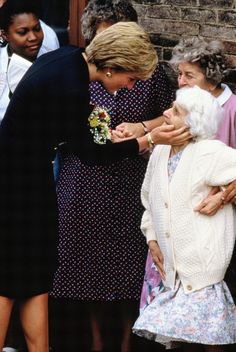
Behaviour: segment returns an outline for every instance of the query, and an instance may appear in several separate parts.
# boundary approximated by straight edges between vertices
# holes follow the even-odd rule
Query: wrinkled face
[[[133,88],[136,81],[135,75],[133,73],[125,72],[117,72],[113,70],[110,70],[111,74],[110,76],[107,76],[105,72],[103,76],[102,74],[102,78],[101,82],[105,88],[110,94],[114,94],[114,92],[121,88],[126,88],[130,90]]]
[[[198,63],[183,62],[178,65],[178,84],[180,88],[184,87],[185,86],[192,87],[196,85],[205,90],[209,90],[211,84],[207,81],[205,76],[203,72]]]
[[[32,61],[36,58],[41,46],[43,39],[43,32],[40,25],[39,19],[34,16],[33,14],[29,13],[25,13],[23,14],[15,15],[11,24],[8,29],[7,33],[5,33],[6,40],[7,40],[12,51],[17,54],[27,59]]]
[[[166,124],[175,126],[175,129],[177,129],[185,125],[185,121],[188,114],[187,110],[186,110],[179,105],[177,104],[179,103],[174,102],[171,108],[167,110],[163,113]]]

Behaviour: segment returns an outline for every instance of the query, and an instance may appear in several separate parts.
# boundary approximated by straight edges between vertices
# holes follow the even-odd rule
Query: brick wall
[[[172,48],[176,45],[182,36],[186,37],[199,35],[208,39],[213,39],[218,38],[224,42],[226,50],[226,54],[231,60],[233,69],[230,72],[225,81],[231,86],[236,94],[236,0],[145,0],[133,0],[132,2],[139,16],[139,22],[149,33],[153,42],[157,49],[160,61],[167,62],[171,57]],[[172,74],[167,67],[167,73]]]

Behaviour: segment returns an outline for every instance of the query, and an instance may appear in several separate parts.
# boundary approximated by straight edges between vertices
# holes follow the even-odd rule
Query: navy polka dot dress
[[[147,250],[145,239],[140,230],[140,224],[143,210],[140,199],[140,191],[146,168],[148,162],[142,156],[117,162],[107,166],[89,166],[82,163],[77,156],[70,154],[65,154],[58,184],[59,219],[59,266],[55,274],[52,296],[56,298],[67,298],[90,301],[139,300],[142,286]],[[112,128],[124,121],[137,122],[150,119],[160,115],[171,103],[173,99],[173,93],[163,69],[160,65],[148,81],[138,81],[131,91],[122,88],[116,95],[109,95],[100,84],[96,82],[91,83],[91,104],[106,107],[111,115]]]

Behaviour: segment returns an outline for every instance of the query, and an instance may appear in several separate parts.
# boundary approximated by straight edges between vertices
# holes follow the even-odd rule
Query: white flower
[[[110,124],[110,117],[106,109],[102,107],[95,106],[88,119],[89,124],[91,133],[92,133],[94,138],[94,142],[98,144],[106,144],[107,140],[111,140],[111,130],[109,126]]]

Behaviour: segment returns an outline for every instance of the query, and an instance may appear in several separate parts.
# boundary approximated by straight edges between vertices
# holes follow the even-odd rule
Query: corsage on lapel
[[[95,106],[88,119],[90,130],[93,135],[94,142],[98,144],[106,144],[107,140],[111,140],[111,134],[110,121],[110,117],[106,109],[102,107]]]

